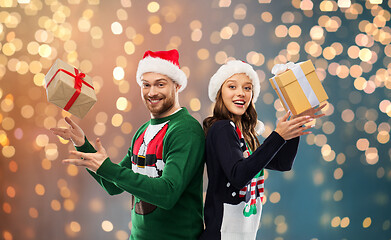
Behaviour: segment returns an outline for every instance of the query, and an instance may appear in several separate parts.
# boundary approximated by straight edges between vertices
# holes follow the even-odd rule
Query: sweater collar
[[[164,123],[164,122],[175,119],[184,115],[184,114],[188,114],[188,112],[186,108],[182,107],[181,109],[170,115],[166,117],[162,118],[158,118],[150,119],[150,124],[153,125]]]

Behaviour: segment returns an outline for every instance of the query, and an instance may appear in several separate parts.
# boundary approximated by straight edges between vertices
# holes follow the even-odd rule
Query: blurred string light
[[[326,87],[350,82],[352,89],[343,88],[345,95],[337,98],[332,89],[330,102],[324,110],[326,117],[314,122],[316,131],[302,139],[308,145],[317,147],[323,164],[329,168],[319,167],[310,172],[311,184],[322,191],[322,201],[343,205],[349,194],[345,188],[325,189],[325,183],[333,181],[343,184],[351,173],[349,168],[355,160],[365,167],[372,166],[371,178],[387,181],[391,181],[390,157],[391,77],[391,56],[390,1],[374,0],[361,1],[341,0],[292,0],[288,8],[272,9],[278,2],[269,0],[245,1],[217,0],[203,7],[203,13],[193,16],[187,13],[186,2],[149,1],[142,4],[131,0],[122,0],[108,8],[103,1],[0,0],[0,133],[2,194],[0,217],[10,218],[12,224],[27,216],[32,221],[17,229],[4,223],[1,234],[4,239],[34,239],[40,234],[39,229],[34,229],[35,224],[48,216],[61,222],[56,230],[67,238],[85,238],[94,234],[107,234],[107,238],[128,239],[131,221],[120,229],[118,220],[106,220],[108,206],[103,197],[90,196],[86,202],[81,201],[84,190],[78,188],[82,176],[76,166],[58,166],[58,160],[68,156],[69,141],[51,136],[47,130],[53,127],[68,127],[62,117],[71,115],[46,102],[44,91],[44,76],[56,58],[61,58],[93,77],[94,85],[100,103],[89,113],[87,135],[109,138],[104,146],[112,158],[122,157],[122,149],[127,148],[134,126],[141,124],[135,99],[139,97],[138,86],[131,80],[141,53],[152,46],[169,49],[176,48],[184,51],[182,69],[191,81],[183,103],[199,121],[211,113],[212,107],[203,92],[214,69],[237,56],[254,66],[260,78],[262,86],[262,103],[277,111],[276,117],[283,116],[284,109],[267,81],[271,67],[277,63],[295,62],[308,58],[313,59],[319,77]],[[358,219],[331,210],[319,216],[319,222],[325,229],[363,229],[380,232],[391,231],[390,218],[380,218],[375,214]],[[290,233],[292,222],[287,215],[265,213],[261,227],[263,232],[271,231],[282,239]],[[266,193],[264,203],[278,206],[289,198],[283,189]],[[92,228],[78,213],[82,208],[101,217]],[[242,41],[251,46],[258,46],[258,38],[265,29],[271,29],[269,42],[263,43],[262,48],[242,46]],[[376,206],[388,205],[391,197],[382,191],[374,197]],[[334,142],[340,132],[352,137],[343,147]],[[293,171],[283,174],[285,181],[294,182],[299,175]],[[275,123],[266,120],[264,138],[273,131]],[[353,36],[352,41],[344,41],[334,37],[345,32]],[[22,184],[18,181],[22,176],[31,179],[30,184]],[[20,204],[20,198],[30,198],[30,203]],[[224,20],[209,20],[218,15],[224,16]],[[65,218],[54,214],[72,213]],[[121,209],[129,209],[127,201]],[[277,49],[272,55],[268,48]]]

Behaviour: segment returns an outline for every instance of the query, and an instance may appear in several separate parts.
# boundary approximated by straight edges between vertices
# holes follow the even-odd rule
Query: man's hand
[[[73,164],[77,166],[81,166],[86,167],[91,170],[95,172],[97,171],[97,170],[108,156],[105,149],[103,147],[99,138],[96,141],[96,146],[98,151],[95,153],[85,153],[77,151],[71,151],[69,152],[83,159],[65,159],[61,162],[69,164]]]
[[[72,141],[75,146],[82,146],[85,142],[85,135],[82,129],[74,122],[70,119],[70,118],[66,117],[65,118],[66,123],[71,127],[69,129],[63,128],[52,128],[50,129],[53,133],[54,134],[63,138],[63,139]]]

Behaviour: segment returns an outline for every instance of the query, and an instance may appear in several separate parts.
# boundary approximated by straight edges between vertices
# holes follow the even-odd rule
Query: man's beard
[[[175,103],[174,93],[169,96],[159,95],[152,98],[150,98],[146,95],[144,96],[144,100],[147,107],[153,116],[157,116],[157,117],[162,115],[171,109],[172,109]],[[160,99],[161,102],[155,106],[150,103],[148,99]]]

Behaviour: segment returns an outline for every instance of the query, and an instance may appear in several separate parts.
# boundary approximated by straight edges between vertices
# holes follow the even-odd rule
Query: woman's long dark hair
[[[249,146],[252,151],[254,151],[258,148],[260,144],[256,136],[255,127],[256,126],[258,117],[253,102],[251,102],[248,107],[245,113],[241,117],[240,123],[242,127],[241,130],[245,140]],[[239,124],[235,120],[234,115],[226,107],[222,98],[221,87],[216,96],[216,101],[213,112],[213,116],[207,117],[203,122],[203,128],[206,135],[211,126],[218,120],[232,120],[237,125]]]

